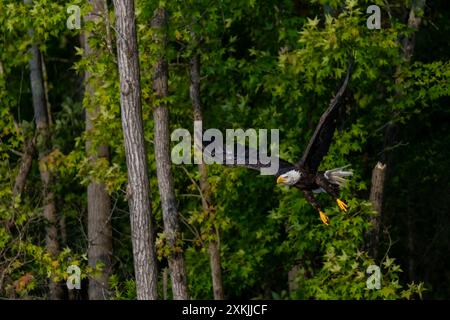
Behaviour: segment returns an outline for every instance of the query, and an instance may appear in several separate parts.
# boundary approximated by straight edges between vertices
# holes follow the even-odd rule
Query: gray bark
[[[35,152],[35,137],[31,138],[32,137],[25,137],[23,152],[20,160],[19,169],[14,182],[12,198],[13,202],[13,206],[18,197],[20,198],[24,188],[28,174],[31,168],[33,160],[33,156]],[[5,222],[5,229],[9,232],[14,223],[14,219],[10,219]]]
[[[47,166],[48,157],[51,151],[51,137],[48,116],[46,106],[44,84],[41,61],[41,54],[37,44],[33,43],[29,51],[30,55],[29,65],[30,71],[30,77],[33,105],[35,121],[37,129],[37,148],[39,155],[39,167],[42,184],[43,206],[43,214],[46,224],[46,235],[45,240],[47,252],[55,259],[59,252],[58,234],[56,213],[55,196],[52,189],[54,177]],[[50,300],[61,299],[63,292],[59,283],[53,282],[50,278],[49,285]],[[32,0],[24,0],[25,5],[30,5]],[[33,30],[29,29],[29,36],[33,39]]]
[[[141,101],[140,78],[134,7],[134,0],[114,0],[116,20],[118,65],[120,82],[120,99],[122,123],[125,145],[126,160],[128,175],[127,197],[129,202],[133,251],[137,298],[140,300],[157,299],[157,275],[154,238],[151,219],[150,188],[148,174],[147,159],[144,138]]]
[[[299,288],[298,282],[297,281],[300,274],[301,268],[299,264],[295,265],[289,270],[288,275],[288,289],[290,294],[292,295],[296,293]]]
[[[210,241],[208,245],[208,249],[210,260],[214,299],[217,300],[224,300],[224,293],[223,289],[221,267],[220,246],[218,240],[218,232],[213,226],[210,231],[215,240]],[[200,97],[200,63],[198,55],[196,55],[191,59],[190,66],[190,97],[193,105],[194,121],[203,121]],[[206,164],[202,162],[197,165],[200,173],[200,188],[202,195],[202,209],[209,214],[210,218],[214,219],[215,211],[211,206],[210,193],[210,189],[207,178],[208,176]]]
[[[415,39],[416,33],[419,29],[421,22],[421,15],[423,12],[426,2],[426,0],[413,0],[409,15],[408,22],[408,27],[415,31],[407,38],[403,39],[402,44],[404,57],[407,62],[409,62],[413,55],[415,44]]]
[[[372,172],[370,199],[373,209],[378,213],[371,218],[372,227],[368,233],[368,244],[367,244],[369,253],[373,258],[377,257],[378,253],[379,235],[380,225],[382,218],[383,192],[384,194],[384,183],[386,176],[386,165],[380,162],[378,162],[375,166]]]
[[[89,280],[89,287],[88,294],[90,300],[97,300],[108,299],[110,296],[109,280],[112,270],[112,229],[110,217],[111,211],[111,200],[104,184],[92,181],[88,186],[87,190],[88,218],[88,239],[89,243],[88,252],[88,262],[91,267],[95,268],[97,264],[101,264],[102,268],[100,272],[96,272]],[[93,148],[92,143],[89,137],[89,133],[94,127],[92,119],[96,117],[100,110],[98,106],[88,106],[86,109],[86,131],[87,135],[86,146],[86,150],[89,160],[92,164],[101,159],[109,159],[109,153],[108,146],[103,145]],[[92,21],[108,14],[107,5],[105,0],[89,0],[92,7],[91,14],[86,17],[86,21]],[[85,94],[88,98],[87,101],[92,101],[95,91],[95,85],[90,82],[92,76],[89,72],[85,72]],[[89,38],[90,34],[85,34],[84,39],[84,48],[86,56],[97,56],[97,51],[89,46]]]
[[[224,300],[224,294],[222,282],[221,264],[220,249],[219,242],[216,240],[210,240],[208,250],[210,257],[210,261],[212,280],[214,300]],[[210,230],[213,232],[215,230]]]
[[[20,162],[19,170],[17,175],[15,181],[13,189],[13,198],[20,196],[23,191],[25,185],[26,179],[30,170],[32,164],[33,156],[35,149],[35,143],[34,138],[25,138],[23,151]]]
[[[154,140],[156,165],[159,190],[163,215],[164,233],[171,252],[168,258],[168,262],[171,276],[173,296],[174,300],[184,300],[188,299],[187,285],[184,259],[178,243],[180,238],[178,213],[175,196],[173,179],[171,169],[169,119],[169,111],[166,103],[158,102],[153,111],[155,136]],[[159,56],[154,69],[154,78],[153,85],[157,99],[168,97],[168,66],[164,52],[165,51],[167,26],[167,13],[165,9],[160,8],[155,11],[155,15],[152,21],[152,26],[156,31],[155,41],[160,48]]]
[[[163,270],[163,300],[167,300],[168,298],[168,270],[169,269],[165,268]]]

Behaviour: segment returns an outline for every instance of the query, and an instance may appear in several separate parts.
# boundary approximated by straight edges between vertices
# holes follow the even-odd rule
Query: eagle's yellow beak
[[[276,182],[278,183],[276,184],[281,184],[285,182],[285,179],[281,176],[278,177]]]

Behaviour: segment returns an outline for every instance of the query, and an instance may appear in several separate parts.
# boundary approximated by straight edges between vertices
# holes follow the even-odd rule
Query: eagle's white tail
[[[353,173],[352,170],[343,170],[348,167],[350,166],[348,165],[346,166],[329,170],[325,171],[324,176],[332,183],[337,185],[341,188],[344,187],[347,181],[346,177],[352,176]]]

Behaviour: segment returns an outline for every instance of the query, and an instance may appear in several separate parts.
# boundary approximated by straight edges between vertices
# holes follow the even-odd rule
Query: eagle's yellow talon
[[[329,223],[329,219],[328,217],[324,212],[320,211],[319,212],[321,221],[325,224],[328,225]]]
[[[348,208],[348,205],[346,203],[339,199],[336,200],[336,201],[339,207],[342,211],[347,212]]]

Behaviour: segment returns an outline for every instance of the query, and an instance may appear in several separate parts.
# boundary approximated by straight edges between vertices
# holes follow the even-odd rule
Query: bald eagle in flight
[[[339,117],[339,110],[343,104],[342,99],[349,81],[352,69],[353,59],[351,59],[348,68],[344,81],[337,94],[333,97],[327,110],[323,113],[311,139],[302,157],[297,163],[293,164],[282,159],[278,159],[279,163],[279,168],[275,175],[277,184],[283,185],[294,186],[302,191],[306,199],[319,213],[320,218],[323,223],[329,225],[329,219],[316,199],[314,193],[325,192],[333,197],[336,201],[338,206],[342,211],[347,212],[348,206],[344,201],[339,198],[339,189],[345,185],[346,178],[352,175],[352,170],[345,170],[346,167],[337,168],[324,171],[318,171],[319,166],[323,158],[328,152]],[[238,161],[237,153],[226,150],[215,150],[209,155],[222,158],[221,164],[236,166],[243,166],[252,169],[260,170],[270,166],[270,164],[264,164],[258,160],[254,164],[250,164],[249,161]],[[257,154],[256,150],[245,146],[245,160],[249,159],[251,155]],[[205,151],[207,146],[203,145],[203,151]],[[232,161],[229,161],[231,156]]]

